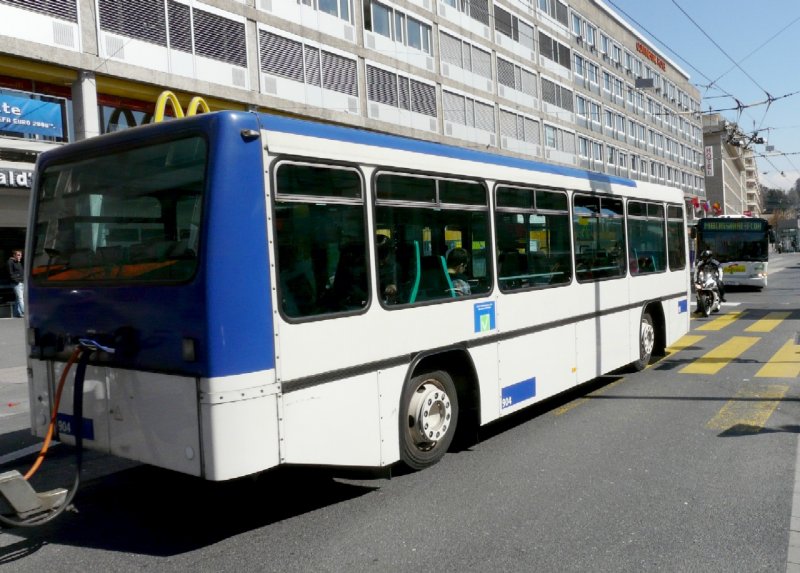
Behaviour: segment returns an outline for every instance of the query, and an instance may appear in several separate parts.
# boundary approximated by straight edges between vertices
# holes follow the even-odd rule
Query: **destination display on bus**
[[[705,231],[744,232],[765,232],[765,221],[758,219],[751,220],[733,219],[722,219],[708,220],[704,219],[699,222]]]

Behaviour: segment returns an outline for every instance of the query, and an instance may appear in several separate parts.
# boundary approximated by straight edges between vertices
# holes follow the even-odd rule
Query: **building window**
[[[569,13],[567,5],[559,0],[538,0],[539,9],[544,12],[557,21],[567,27],[569,23],[568,20],[568,13]]]
[[[537,90],[536,75],[511,62],[497,56],[497,77],[498,83],[505,86],[530,96],[534,97],[538,97]]]
[[[351,24],[350,11],[350,4],[349,0],[318,0],[319,4],[319,10],[325,13],[329,14],[347,22]]]
[[[447,63],[471,72],[488,79],[492,79],[491,66],[491,57],[490,53],[480,49],[467,42],[443,32],[440,32],[440,42],[441,58],[443,63]]]
[[[586,25],[586,36],[587,36],[586,40],[588,45],[594,48],[596,41],[596,27],[592,25],[587,22]]]
[[[589,140],[582,136],[578,136],[578,153],[581,158],[589,159]]]
[[[434,85],[427,84],[405,76],[367,64],[366,68],[367,76],[367,96],[368,100],[433,117],[437,117],[436,96],[436,89]]]
[[[442,97],[445,120],[470,127],[474,127],[481,130],[494,134],[496,132],[495,123],[494,106],[474,99],[469,97],[443,90]]]
[[[584,69],[584,58],[575,52],[574,57],[574,72],[576,76],[584,77],[585,74]]]
[[[411,47],[428,54],[432,54],[431,41],[431,26],[421,22],[401,12],[372,0],[364,0],[364,29],[377,33],[402,45]]]
[[[542,78],[542,100],[570,112],[574,112],[573,103],[573,93],[572,91],[545,78]]]
[[[582,96],[576,94],[576,114],[581,117],[588,119],[587,112],[587,105],[586,99]]]
[[[601,53],[606,54],[610,53],[609,52],[609,38],[605,35],[601,33],[600,36],[600,49]]]
[[[591,82],[589,83],[598,84],[598,73],[599,69],[597,65],[591,61],[587,61],[586,69],[587,71],[587,79]]]
[[[259,36],[261,56],[260,69],[263,73],[285,77],[298,82],[316,86],[357,97],[358,91],[357,61],[311,46],[306,45],[299,41],[283,37],[260,29]]]
[[[573,34],[577,36],[582,37],[582,32],[583,20],[579,14],[572,12],[572,30]]]
[[[500,33],[527,48],[534,51],[534,28],[507,11],[495,5],[494,9],[495,13],[495,29]]]
[[[575,153],[575,134],[571,132],[550,125],[544,124],[545,138],[545,146],[549,148],[573,154]]]
[[[568,47],[540,31],[539,34],[539,45],[541,55],[568,69],[571,69],[571,51]]]
[[[514,112],[500,109],[500,135],[535,145],[540,145],[540,138],[539,121]]]
[[[444,0],[445,3],[465,14],[471,18],[485,25],[489,26],[489,19],[488,0]]]
[[[612,44],[612,60],[616,63],[620,63],[621,59],[621,50],[619,46],[615,44]]]
[[[594,102],[590,102],[591,121],[599,127],[601,120],[601,110],[600,105]]]

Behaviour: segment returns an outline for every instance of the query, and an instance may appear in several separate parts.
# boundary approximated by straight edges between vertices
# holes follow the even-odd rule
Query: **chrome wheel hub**
[[[641,327],[641,340],[642,350],[644,354],[649,356],[653,352],[655,340],[655,331],[651,323],[643,321]]]
[[[445,391],[431,382],[425,382],[417,388],[409,404],[409,415],[411,419],[409,425],[414,441],[419,445],[429,445],[434,444],[443,438],[450,428],[451,412],[451,400]]]

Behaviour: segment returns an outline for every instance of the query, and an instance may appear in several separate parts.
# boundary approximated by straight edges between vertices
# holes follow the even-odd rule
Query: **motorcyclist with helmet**
[[[720,262],[713,258],[712,250],[706,249],[700,254],[698,268],[705,264],[713,264],[717,270],[717,285],[721,302],[726,302],[722,268]]]

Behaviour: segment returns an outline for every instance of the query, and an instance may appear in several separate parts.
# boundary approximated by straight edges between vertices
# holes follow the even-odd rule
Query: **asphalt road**
[[[117,467],[102,455],[89,459],[88,478],[75,503],[77,510],[38,530],[5,530],[0,535],[0,567],[18,572],[63,571],[364,571],[787,571],[800,420],[798,376],[760,376],[762,369],[800,329],[800,255],[774,255],[769,288],[761,293],[731,290],[722,313],[732,319],[720,330],[702,330],[717,317],[692,320],[691,344],[644,371],[603,377],[566,396],[487,427],[476,445],[447,455],[442,462],[427,471],[380,476],[295,468],[282,469],[251,479],[215,484],[144,466]],[[730,359],[713,355],[702,360],[702,368],[720,367],[714,374],[684,372],[708,353],[746,337],[747,348]],[[63,446],[55,449],[45,481],[69,479],[70,450]],[[769,331],[757,332],[758,322],[776,312],[789,313]],[[0,438],[0,455],[7,444]]]

